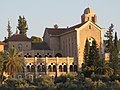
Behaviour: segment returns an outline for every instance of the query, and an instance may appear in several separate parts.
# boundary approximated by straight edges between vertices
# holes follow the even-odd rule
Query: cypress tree
[[[92,41],[92,46],[90,46],[89,55],[89,64],[87,65],[92,66],[92,65],[98,67],[100,59],[99,50],[97,47],[97,44],[95,40]]]
[[[110,61],[111,62],[110,65],[113,70],[114,70],[114,74],[118,74],[119,72],[119,64],[118,53],[119,55],[118,49],[118,45],[117,32],[115,32],[115,36],[113,44],[114,44],[112,53],[112,57]]]
[[[90,47],[88,39],[86,39],[86,41],[84,51],[84,61],[85,65],[88,65],[89,59],[89,51]]]
[[[106,32],[105,37],[107,38],[106,45],[106,52],[109,52],[111,54],[113,46],[113,32],[114,28],[113,30],[114,25],[112,23],[111,26],[110,26],[108,31]],[[110,58],[112,58],[111,56]]]
[[[18,22],[18,26],[17,27],[19,30],[19,34],[24,35],[28,35],[26,34],[28,29],[27,22],[24,16],[23,17],[19,16]]]
[[[8,38],[11,37],[12,33],[10,23],[9,19],[8,21],[8,25],[7,28],[8,34]]]

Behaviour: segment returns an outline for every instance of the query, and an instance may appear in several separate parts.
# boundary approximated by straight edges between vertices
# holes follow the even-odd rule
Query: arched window
[[[23,56],[27,58],[27,55],[25,55]]]
[[[65,72],[67,72],[67,65],[64,65],[63,70]]]
[[[34,57],[37,57],[37,55],[34,55]]]
[[[77,65],[74,65],[74,71],[77,72]]]
[[[62,57],[62,54],[58,53],[54,56],[57,57]]]
[[[59,72],[62,72],[62,65],[60,65],[59,68]]]
[[[38,57],[41,58],[43,56],[39,55]]]
[[[26,50],[29,50],[29,46],[27,44],[26,46]]]
[[[32,57],[30,54],[28,57]]]
[[[73,69],[73,65],[70,65],[70,72],[71,72],[75,71]]]
[[[34,72],[35,70],[35,68],[33,64],[31,67],[31,72]]]
[[[57,69],[55,64],[54,66],[53,64],[53,72],[56,72],[56,68]]]
[[[41,66],[39,64],[37,68],[38,72],[41,72],[42,70]]]
[[[18,50],[22,51],[22,44],[20,42],[18,45]]]
[[[45,57],[48,57],[46,54]]]
[[[49,57],[52,57],[52,55],[49,55]]]
[[[27,72],[30,72],[30,66],[28,64],[27,68]]]
[[[50,64],[48,67],[48,71],[51,72],[52,72],[52,68]]]
[[[42,72],[45,72],[45,65],[42,65]]]

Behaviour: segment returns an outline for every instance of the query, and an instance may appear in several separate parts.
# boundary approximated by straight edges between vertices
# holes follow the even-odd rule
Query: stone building
[[[103,44],[103,31],[104,31],[97,23],[97,17],[93,10],[94,9],[88,8],[85,9],[83,14],[81,17],[81,23],[73,26],[72,27],[62,28],[46,28],[43,37],[43,41],[45,42],[37,43],[32,43],[31,39],[26,36],[19,34],[14,34],[14,35],[10,37],[5,41],[7,44],[5,47],[5,48],[14,47],[23,52],[22,56],[25,57],[26,69],[25,67],[26,74],[25,76],[29,75],[33,75],[36,76],[46,74],[52,76],[64,74],[71,72],[77,71],[81,66],[84,60],[83,61],[83,56],[86,39],[88,39],[91,44],[92,42],[92,40],[96,40],[98,47],[100,51],[101,57],[103,53],[104,55]]]
[[[92,40],[96,40],[97,44],[101,54],[105,53],[103,51],[103,31],[104,31],[101,27],[97,25],[97,17],[93,10],[90,8],[86,8],[84,11],[83,15],[81,17],[81,23],[71,27],[67,28],[46,28],[44,33],[43,40],[47,43],[51,50],[56,50],[54,51],[58,50],[62,53],[59,53],[64,57],[74,57],[74,61],[76,65],[80,68],[83,62],[83,56],[84,48],[86,40],[87,38],[91,44]]]

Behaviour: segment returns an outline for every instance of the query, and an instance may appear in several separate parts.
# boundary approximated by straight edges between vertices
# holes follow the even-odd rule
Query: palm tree
[[[3,58],[5,59],[4,62],[5,67],[4,65],[4,69],[8,74],[9,75],[14,75],[19,72],[22,72],[24,68],[24,60],[20,57],[21,53],[22,52],[17,52],[17,50],[16,49],[12,47],[13,48],[10,48],[6,51],[4,53],[5,57]]]
[[[3,52],[0,52],[0,85],[2,83],[3,73],[3,65],[4,61],[2,60],[4,60],[3,56]]]
[[[102,66],[101,66],[97,68],[96,69],[96,73],[99,74],[103,74],[108,76],[112,76],[114,71],[113,70],[110,66],[110,63],[104,61]]]

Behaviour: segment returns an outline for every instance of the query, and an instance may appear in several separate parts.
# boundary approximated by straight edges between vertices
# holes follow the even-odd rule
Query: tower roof
[[[84,10],[84,14],[94,14],[94,12],[92,8],[89,7]]]

